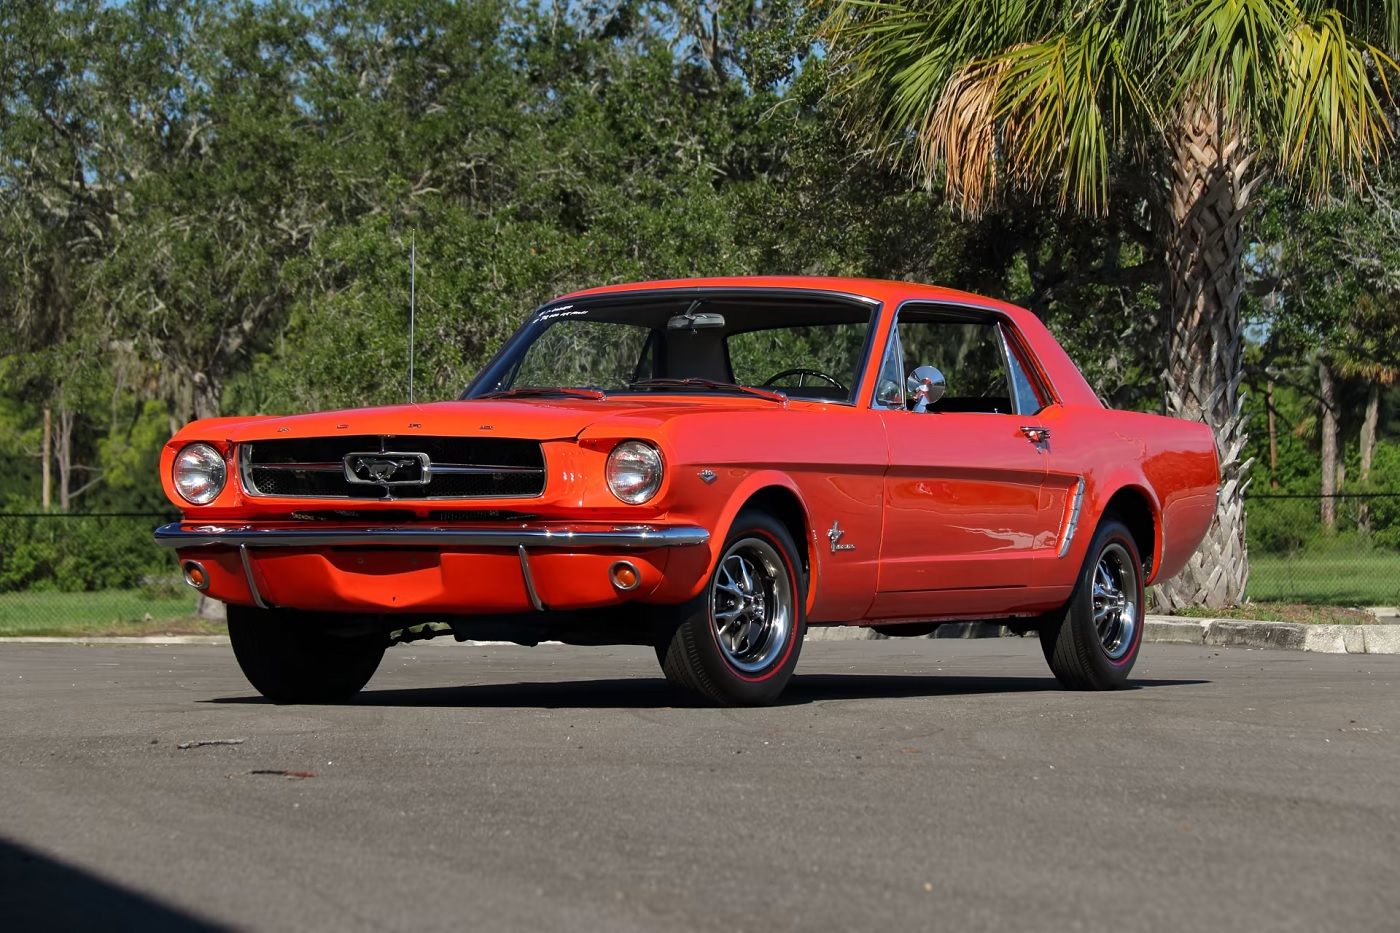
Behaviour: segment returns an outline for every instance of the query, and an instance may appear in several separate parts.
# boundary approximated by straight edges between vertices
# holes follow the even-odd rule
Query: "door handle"
[[[1050,436],[1050,430],[1044,427],[1030,426],[1022,426],[1019,431],[1034,443],[1043,443],[1049,440]]]

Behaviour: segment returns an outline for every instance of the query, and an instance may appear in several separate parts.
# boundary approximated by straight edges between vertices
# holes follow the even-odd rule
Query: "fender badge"
[[[716,480],[717,476],[716,472],[709,468],[698,471],[697,475],[704,483],[711,484]]]
[[[833,522],[831,529],[827,532],[827,536],[830,542],[831,553],[836,553],[839,551],[855,551],[855,545],[841,543],[841,538],[845,535],[845,531],[840,527],[839,520]]]

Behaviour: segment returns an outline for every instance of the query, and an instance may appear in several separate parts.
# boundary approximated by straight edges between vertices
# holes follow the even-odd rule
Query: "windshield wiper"
[[[634,389],[659,388],[700,388],[721,391],[742,393],[779,402],[786,403],[788,397],[782,392],[701,378],[652,378],[629,383],[627,388]]]
[[[590,387],[521,387],[505,390],[501,390],[485,393],[476,397],[478,399],[501,399],[515,397],[540,397],[561,396],[597,400],[606,399],[606,394],[602,389]]]

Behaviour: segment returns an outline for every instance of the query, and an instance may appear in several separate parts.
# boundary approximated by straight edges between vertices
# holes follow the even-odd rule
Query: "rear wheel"
[[[388,643],[386,634],[356,628],[332,615],[229,605],[227,624],[236,660],[252,686],[265,697],[279,703],[335,703],[349,699],[367,683],[377,669]]]
[[[1086,690],[1114,689],[1123,687],[1139,652],[1144,625],[1145,604],[1142,568],[1135,541],[1126,526],[1112,517],[1105,519],[1096,531],[1072,597],[1063,609],[1046,616],[1039,632],[1044,655],[1058,681],[1067,688]]]
[[[794,673],[806,627],[805,610],[806,579],[795,543],[784,526],[764,512],[750,511],[739,514],[704,592],[682,608],[683,619],[665,632],[656,650],[665,676],[674,684],[718,704],[730,706],[770,704],[777,699]]]

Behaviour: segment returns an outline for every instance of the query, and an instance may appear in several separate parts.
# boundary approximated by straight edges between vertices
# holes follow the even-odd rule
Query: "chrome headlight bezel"
[[[183,447],[177,454],[172,465],[172,485],[176,492],[184,501],[197,506],[207,505],[215,500],[227,485],[228,469],[223,455],[211,444],[204,442],[194,442]]]
[[[605,471],[606,483],[610,491],[618,500],[630,505],[641,505],[653,499],[661,489],[665,471],[664,461],[658,448],[649,442],[638,440],[626,440],[617,444],[609,454]]]

